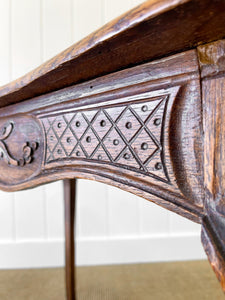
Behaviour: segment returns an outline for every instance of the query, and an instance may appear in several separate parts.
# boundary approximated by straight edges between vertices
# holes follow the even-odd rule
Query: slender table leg
[[[76,198],[75,200],[76,192],[76,179],[65,179],[64,182],[64,191],[65,213],[65,241],[66,263],[65,271],[66,279],[66,290],[67,300],[75,300],[75,270],[74,239],[74,230],[75,210],[75,206]]]

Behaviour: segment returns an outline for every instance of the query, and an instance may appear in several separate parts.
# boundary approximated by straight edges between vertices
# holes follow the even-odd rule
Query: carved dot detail
[[[24,158],[29,158],[31,154],[31,148],[29,146],[25,146],[23,149],[24,154]]]
[[[100,126],[103,127],[107,126],[106,125],[106,121],[104,120],[103,120],[100,122]]]
[[[102,159],[102,155],[98,155],[98,160],[101,160]]]
[[[161,119],[158,118],[154,120],[154,125],[159,126],[161,123]]]
[[[113,143],[116,147],[119,143],[119,140],[118,139],[115,139],[114,138]]]
[[[57,151],[58,154],[61,154],[62,152],[61,148],[60,150],[59,148]]]
[[[127,153],[125,153],[124,156],[125,159],[129,159],[130,157],[131,156]]]
[[[132,127],[132,123],[131,122],[127,122],[125,126],[126,126],[127,129],[131,129]]]
[[[71,138],[69,136],[66,141],[68,142],[66,143],[71,143]]]
[[[76,151],[76,156],[80,156],[80,151]]]
[[[54,136],[50,136],[50,140],[53,141],[54,140]]]
[[[80,122],[78,121],[75,123],[76,127],[80,127]]]
[[[148,144],[146,143],[142,143],[141,146],[142,151],[143,150],[147,150],[148,148]]]
[[[32,142],[31,145],[32,150],[37,150],[38,146],[39,146],[38,142]]]
[[[148,109],[147,105],[143,105],[141,109],[143,112],[146,112]]]
[[[61,128],[62,126],[63,125],[59,122],[57,125],[58,128]]]
[[[88,143],[92,142],[91,141],[91,137],[89,136],[87,136],[86,141]]]
[[[162,164],[159,162],[158,161],[155,165],[155,169],[157,170],[161,170],[162,168]]]

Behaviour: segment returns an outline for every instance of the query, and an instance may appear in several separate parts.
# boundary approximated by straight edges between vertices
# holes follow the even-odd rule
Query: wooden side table
[[[98,181],[113,185],[142,197],[202,225],[202,242],[211,264],[225,291],[225,127],[223,120],[225,113],[225,33],[224,25],[225,15],[225,0],[151,0],[146,2],[105,26],[36,69],[32,72],[0,89],[0,188],[8,192],[29,188],[64,178],[65,219],[66,227],[66,266],[67,300],[75,300],[74,273],[74,223],[76,178],[84,178]]]

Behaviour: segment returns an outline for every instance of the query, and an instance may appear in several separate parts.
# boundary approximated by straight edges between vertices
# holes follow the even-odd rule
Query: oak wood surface
[[[0,189],[13,191],[32,187],[52,181],[61,179],[65,180],[65,200],[67,260],[67,289],[68,299],[74,299],[74,274],[72,268],[74,264],[73,249],[74,198],[75,184],[74,177],[100,181],[120,188],[135,194],[164,207],[196,222],[202,223],[202,242],[214,270],[225,291],[225,256],[224,185],[225,171],[224,142],[225,126],[223,120],[225,112],[224,98],[225,90],[225,40],[218,40],[225,36],[224,23],[225,1],[219,0],[196,0],[174,1],[163,0],[146,2],[65,51],[23,78],[0,89]]]
[[[81,82],[131,66],[151,60],[189,49],[201,44],[223,38],[225,36],[224,31],[225,5],[225,0],[150,0],[145,2],[136,8],[116,19],[58,55],[23,77],[5,86],[0,89],[0,105],[1,107],[27,99],[77,83]]]

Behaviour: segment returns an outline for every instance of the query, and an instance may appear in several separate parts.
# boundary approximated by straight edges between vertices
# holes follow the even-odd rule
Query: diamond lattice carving
[[[163,159],[163,146],[161,143],[163,131],[163,126],[165,110],[165,106],[168,99],[167,95],[148,100],[129,104],[104,108],[84,110],[76,112],[65,113],[54,117],[43,117],[42,120],[46,134],[47,142],[45,163],[48,164],[54,161],[65,159],[85,159],[108,163],[122,167],[133,169],[164,181],[169,181]]]

